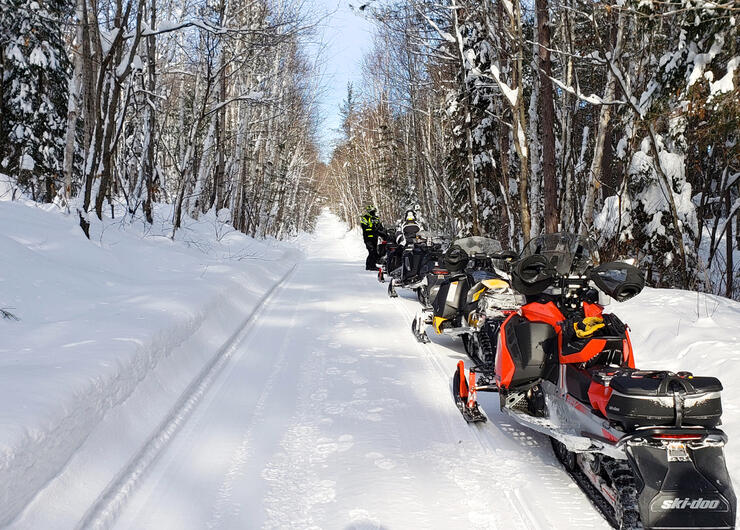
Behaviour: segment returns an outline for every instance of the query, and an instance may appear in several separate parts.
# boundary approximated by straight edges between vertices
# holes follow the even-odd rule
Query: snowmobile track
[[[565,470],[568,474],[584,493],[595,508],[613,528],[618,529],[619,527],[612,508],[595,487],[584,474],[581,470],[577,469],[574,471]]]
[[[294,264],[260,299],[247,317],[230,338],[226,341],[194,380],[190,384],[164,419],[137,453],[130,461],[98,496],[77,526],[78,529],[88,529],[109,528],[113,523],[138,484],[188,420],[210,388],[218,375],[228,363],[240,345],[250,333],[259,313],[275,294],[287,281],[298,266]]]

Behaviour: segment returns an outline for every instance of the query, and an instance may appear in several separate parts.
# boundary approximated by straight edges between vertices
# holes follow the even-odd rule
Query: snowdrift
[[[169,237],[169,209],[158,209],[154,226],[110,220],[94,224],[90,240],[85,239],[74,216],[15,202],[0,202],[0,308],[9,309],[19,320],[0,319],[0,471],[0,527],[13,520],[41,488],[56,476],[59,487],[77,487],[64,481],[64,469],[85,464],[72,458],[83,444],[108,448],[86,475],[90,481],[80,492],[83,507],[85,493],[105,484],[130,459],[192,381],[230,340],[262,297],[289,271],[301,254],[294,247],[272,241],[257,241],[238,233],[211,214],[186,222],[173,242]],[[73,506],[59,508],[74,513]]]

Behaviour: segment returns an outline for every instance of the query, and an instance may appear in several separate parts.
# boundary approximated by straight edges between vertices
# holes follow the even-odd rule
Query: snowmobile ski
[[[487,418],[480,409],[476,399],[475,372],[469,372],[469,379],[466,379],[465,374],[464,362],[462,360],[458,362],[457,369],[453,377],[453,392],[456,405],[461,413],[466,422],[471,423],[486,422]]]
[[[424,344],[431,342],[424,328],[427,322],[423,314],[418,314],[412,322],[412,332],[417,341]]]

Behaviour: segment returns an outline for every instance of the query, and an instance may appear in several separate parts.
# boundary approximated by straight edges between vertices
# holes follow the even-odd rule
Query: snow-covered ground
[[[40,527],[64,527],[61,512],[78,518],[89,493],[95,499],[95,488],[102,488],[143,444],[188,387],[240,327],[258,301],[298,260],[298,251],[272,242],[257,242],[225,227],[212,216],[185,225],[176,242],[167,239],[167,212],[160,211],[153,230],[131,225],[124,231],[116,220],[94,226],[91,242],[85,239],[74,217],[14,202],[0,202],[0,308],[9,308],[19,321],[0,320],[0,526],[7,523],[45,486],[80,492],[79,498],[59,506],[45,506],[55,524]],[[65,472],[77,465],[73,457],[94,440],[98,454],[81,463],[82,475]]]
[[[430,345],[417,344],[409,329],[418,305],[410,292],[393,301],[365,268],[362,241],[329,214],[322,215],[315,234],[288,245],[254,241],[234,232],[214,238],[217,222],[211,218],[191,223],[178,242],[109,223],[88,242],[82,238],[73,219],[21,205],[0,202],[0,308],[11,307],[21,321],[0,321],[0,523],[16,528],[309,528],[608,528],[606,523],[557,464],[547,439],[512,423],[498,413],[496,395],[478,396],[492,421],[470,427],[462,419],[450,396],[450,377],[458,360],[464,358],[460,343],[433,337]],[[740,476],[738,407],[740,396],[732,384],[739,372],[740,304],[694,293],[648,289],[634,301],[609,307],[630,324],[640,366],[690,370],[723,378],[728,463],[734,478]]]

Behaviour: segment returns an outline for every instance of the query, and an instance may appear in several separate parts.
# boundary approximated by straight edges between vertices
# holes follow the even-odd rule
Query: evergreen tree
[[[0,171],[11,175],[22,189],[36,200],[52,201],[57,190],[61,185],[70,62],[65,50],[62,28],[73,12],[73,6],[67,0],[0,0],[0,72],[2,80],[0,91]]]

